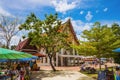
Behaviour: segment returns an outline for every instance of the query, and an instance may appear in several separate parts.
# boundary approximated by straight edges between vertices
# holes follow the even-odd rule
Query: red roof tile
[[[46,57],[46,55],[44,54],[39,53],[36,53],[32,54],[32,55],[40,57]]]
[[[19,43],[15,49],[15,50],[19,51],[19,50],[23,49],[23,48],[27,43],[29,39],[25,39],[25,40]]]

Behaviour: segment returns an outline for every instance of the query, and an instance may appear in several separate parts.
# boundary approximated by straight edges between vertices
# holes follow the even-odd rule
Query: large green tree
[[[114,34],[115,30],[113,30],[109,27],[106,25],[102,25],[98,22],[94,23],[93,27],[89,30],[84,30],[83,33],[82,37],[86,39],[86,41],[82,44],[77,47],[78,50],[81,51],[80,49],[81,49],[83,45],[84,49],[82,49],[82,52],[86,53],[88,55],[92,55],[92,56],[94,55],[98,58],[100,59],[102,57],[111,57],[113,54],[112,50],[120,46],[119,43],[120,45],[120,40],[116,38],[116,36]],[[100,68],[101,70],[101,66],[100,64]]]
[[[112,28],[113,31],[114,29],[114,34],[118,40],[119,38],[120,40],[120,28],[119,24],[115,23],[114,23],[111,28]],[[116,63],[120,64],[120,53],[115,53],[113,57],[115,62]]]
[[[40,50],[42,48],[43,48],[47,51],[46,52],[48,55],[50,62],[50,64],[53,70],[56,71],[56,70],[52,62],[52,57],[53,59],[57,51],[59,51],[63,46],[64,48],[64,44],[66,44],[66,42],[67,34],[61,32],[60,28],[61,22],[58,18],[58,15],[57,14],[53,15],[52,14],[48,15],[45,15],[45,19],[43,20],[41,20],[35,16],[36,15],[32,13],[30,16],[28,16],[25,22],[25,23],[20,26],[20,29],[24,29],[29,31],[28,38],[31,39],[31,43],[29,44],[34,45]]]

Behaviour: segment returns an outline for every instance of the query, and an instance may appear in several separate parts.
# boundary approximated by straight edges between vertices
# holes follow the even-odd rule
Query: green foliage
[[[88,42],[82,42],[81,40],[81,44],[79,46],[73,45],[71,46],[78,51],[80,55],[89,56],[90,56],[96,52],[96,48],[90,45],[92,44]]]
[[[117,31],[111,28],[106,25],[103,25],[103,26],[98,22],[96,22],[90,30],[84,30],[83,33],[82,37],[88,40],[82,44],[83,45],[78,46],[78,49],[79,51],[84,50],[83,52],[85,53],[86,51],[87,55],[96,55],[98,58],[103,57],[111,57],[113,54],[112,50],[118,47],[120,47],[120,39],[118,39],[114,33]],[[84,49],[83,47],[84,45]]]
[[[11,50],[14,50],[16,47],[16,45],[12,45],[11,48]]]
[[[114,30],[114,35],[115,33],[116,38],[120,39],[120,26],[116,23],[115,22],[112,26],[112,30]]]
[[[116,38],[120,40],[120,26],[116,23],[115,22],[112,26],[112,30],[114,30],[114,35],[115,33]],[[113,56],[115,63],[116,63],[120,64],[120,53],[115,53]],[[115,48],[117,48],[120,47],[119,45],[118,47]],[[116,42],[119,43],[119,42],[120,41]]]
[[[120,64],[120,53],[116,53],[114,56],[114,62]]]
[[[25,30],[29,30],[29,32],[28,36],[31,40],[31,45],[34,45],[38,47],[38,49],[42,48],[40,47],[49,48],[47,49],[49,53],[53,52],[54,51],[56,52],[57,51],[62,47],[63,47],[62,43],[63,45],[66,41],[67,34],[62,33],[58,31],[60,29],[61,21],[57,19],[57,17],[58,19],[57,14],[53,15],[52,14],[48,15],[45,15],[45,20],[41,21],[43,20],[38,19],[35,15],[36,14],[31,13],[30,17],[29,15],[28,17],[24,24],[23,23],[20,27],[20,30],[25,29]]]
[[[48,15],[45,15],[45,20],[41,20],[36,17],[35,14],[31,13],[32,14],[28,16],[24,24],[21,25],[19,29],[21,30],[24,29],[29,31],[28,37],[29,37],[30,40],[31,38],[31,43],[29,44],[34,45],[39,49],[41,48],[41,47],[46,49],[46,53],[47,53],[50,59],[54,56],[57,51],[59,51],[63,46],[64,48],[64,44],[66,44],[66,42],[67,34],[63,33],[59,31],[61,23],[62,22],[58,19],[57,15],[58,16],[57,14],[53,15],[52,14]]]

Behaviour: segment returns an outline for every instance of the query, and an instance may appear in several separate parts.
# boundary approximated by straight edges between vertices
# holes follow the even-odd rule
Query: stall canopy
[[[117,48],[112,51],[114,52],[120,52],[120,48]]]
[[[14,59],[18,59],[31,58],[36,58],[36,57],[30,54],[22,52],[20,52],[12,50],[1,48],[0,49],[0,60],[5,60]]]
[[[46,57],[46,55],[41,53],[35,53],[32,55],[36,56],[41,57]]]

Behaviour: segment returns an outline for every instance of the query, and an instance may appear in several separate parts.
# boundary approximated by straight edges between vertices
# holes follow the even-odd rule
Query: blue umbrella
[[[120,48],[116,48],[118,49],[114,49],[113,52],[120,52]]]

